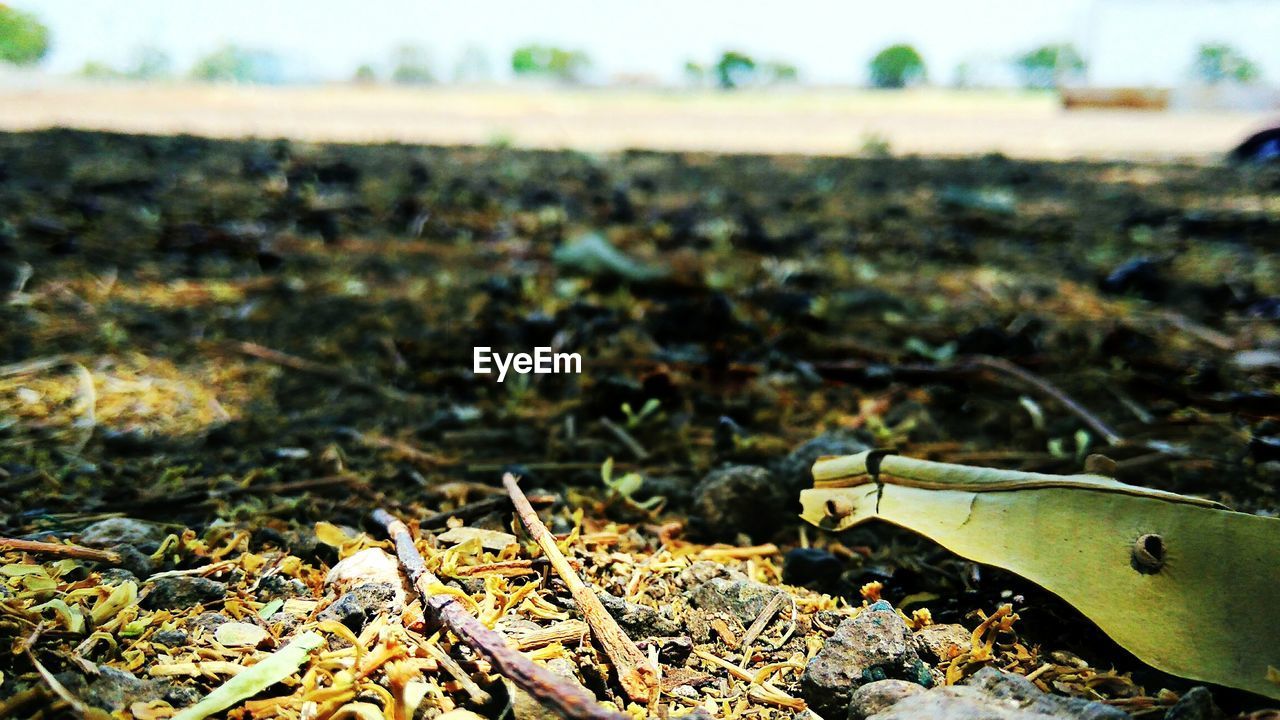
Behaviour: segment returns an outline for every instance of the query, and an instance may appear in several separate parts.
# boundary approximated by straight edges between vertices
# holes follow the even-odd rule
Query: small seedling
[[[661,403],[658,399],[652,398],[647,400],[638,412],[634,412],[629,402],[623,402],[620,409],[626,418],[626,429],[635,429],[641,426],[646,420],[651,418],[656,420],[660,415],[659,411]]]
[[[613,475],[613,458],[609,457],[601,466],[601,478],[604,485],[623,499],[628,504],[638,509],[648,512],[658,509],[667,499],[662,496],[655,496],[643,501],[636,501],[632,496],[642,488],[644,481],[643,475],[635,472],[629,472],[615,479]]]

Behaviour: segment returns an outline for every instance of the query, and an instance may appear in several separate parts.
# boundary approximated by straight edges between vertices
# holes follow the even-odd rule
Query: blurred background
[[[173,3],[156,0],[30,0],[0,5],[0,130],[67,126],[151,133],[188,132],[222,137],[281,136],[315,140],[485,144],[593,150],[640,148],[749,152],[966,154],[993,152],[1036,158],[1217,158],[1250,133],[1274,123],[1280,103],[1280,3],[1269,0],[1071,0],[1047,2],[916,0],[890,3],[811,0],[789,3],[660,0],[630,4],[569,0],[481,3],[308,1]]]

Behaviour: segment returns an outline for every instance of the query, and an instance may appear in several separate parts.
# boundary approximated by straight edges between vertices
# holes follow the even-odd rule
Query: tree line
[[[687,85],[727,90],[794,84],[802,79],[796,66],[783,60],[758,58],[740,50],[727,50],[709,61],[687,60],[682,70]],[[228,43],[199,58],[185,75],[196,81],[238,83],[270,83],[283,81],[280,59],[271,53]],[[508,64],[513,76],[570,85],[586,83],[593,65],[591,57],[582,50],[547,44],[528,44],[513,49]],[[1089,64],[1070,42],[1040,45],[1009,60],[1024,88],[1052,89],[1084,78]],[[30,66],[41,62],[51,47],[51,32],[36,16],[0,3],[0,64]],[[407,85],[426,85],[441,81],[429,52],[416,45],[404,45],[395,48],[384,63],[361,63],[351,78],[360,83],[388,82]],[[893,44],[876,53],[865,66],[872,88],[899,89],[928,83],[931,77],[924,56],[911,44]],[[1209,43],[1198,46],[1191,62],[1191,76],[1209,85],[1256,82],[1262,76],[1258,64],[1227,43]],[[155,47],[143,47],[123,68],[91,60],[80,71],[85,77],[148,80],[179,77],[168,54]],[[473,47],[464,50],[452,69],[451,81],[465,83],[493,80],[493,71],[483,50]],[[962,66],[958,83],[964,84]]]

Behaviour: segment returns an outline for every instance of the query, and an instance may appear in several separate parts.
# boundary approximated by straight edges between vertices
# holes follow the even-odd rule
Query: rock
[[[334,620],[342,623],[358,634],[368,622],[381,613],[399,613],[404,607],[404,594],[398,587],[389,583],[375,582],[356,586],[342,595],[332,604],[323,610],[316,618],[321,621]]]
[[[102,570],[99,574],[100,585],[109,586],[121,585],[125,582],[134,582],[141,585],[138,576],[128,569],[115,567]]]
[[[62,684],[83,702],[91,706],[112,712],[126,708],[136,702],[148,702],[165,698],[175,687],[171,681],[139,679],[130,672],[103,665],[97,666],[98,674],[87,679],[77,673],[61,673],[57,677]]]
[[[812,584],[822,586],[828,585],[838,580],[845,565],[833,554],[821,548],[794,548],[784,555],[783,579],[786,583],[799,586]]]
[[[1214,702],[1210,691],[1202,686],[1197,686],[1185,693],[1165,715],[1165,720],[1219,720],[1225,716]]]
[[[284,611],[279,611],[270,616],[267,620],[268,625],[276,631],[278,636],[283,637],[292,634],[300,622],[300,617]]]
[[[872,447],[852,433],[841,431],[833,431],[824,433],[802,444],[775,465],[774,470],[781,486],[789,499],[796,499],[800,491],[812,487],[813,480],[811,472],[814,462],[819,458],[825,456],[851,455],[868,450]]]
[[[110,518],[92,524],[85,528],[80,535],[80,543],[88,546],[105,548],[121,544],[128,544],[148,554],[155,552],[168,533],[162,527],[153,523],[127,518]]]
[[[155,633],[150,637],[150,641],[154,644],[170,647],[178,647],[186,645],[189,641],[189,637],[188,633],[182,630],[174,629],[169,630],[162,630]]]
[[[693,605],[699,609],[711,613],[721,613],[734,617],[745,627],[749,627],[776,595],[785,594],[780,588],[745,579],[732,579],[716,578],[702,584],[685,593]]]
[[[653,608],[629,602],[603,591],[598,591],[597,594],[606,610],[633,639],[642,638],[673,636],[682,633],[681,625]]]
[[[920,657],[929,662],[936,663],[948,660],[970,649],[972,634],[969,630],[959,624],[941,624],[926,626],[917,631],[912,638],[915,650]]]
[[[155,567],[155,563],[150,556],[138,550],[135,546],[128,544],[118,544],[108,548],[117,553],[121,558],[121,569],[126,570],[134,575],[135,579],[141,577],[148,577]]]
[[[920,720],[926,718],[947,718],[957,720],[1127,720],[1130,716],[1121,710],[1099,703],[1076,698],[1054,696],[1043,693],[1024,677],[988,667],[980,670],[964,685],[937,687],[926,692],[908,696],[883,711],[871,716],[868,720]]]
[[[287,578],[279,574],[271,574],[260,578],[257,585],[257,596],[260,601],[268,601],[279,598],[285,599],[297,597],[310,597],[311,593],[304,583],[294,578]]]
[[[931,682],[928,670],[913,648],[910,631],[903,620],[887,602],[880,601],[870,606],[855,617],[842,622],[835,632],[808,664],[801,680],[803,695],[817,713],[825,717],[836,717],[845,714],[854,690],[870,682],[891,678],[923,683]]]
[[[866,684],[854,691],[850,698],[848,714],[849,720],[863,720],[890,707],[909,696],[925,692],[925,688],[913,682],[895,679],[885,679]]]
[[[719,578],[734,580],[747,579],[746,575],[731,567],[710,560],[700,560],[694,562],[676,577],[676,584],[686,589],[691,589],[711,580]]]
[[[209,612],[205,612],[189,620],[185,623],[185,627],[193,633],[198,634],[213,634],[217,628],[226,623],[231,621],[230,618],[219,613]]]
[[[663,664],[675,666],[683,665],[693,650],[693,640],[687,636],[674,636],[672,637],[651,637],[637,642],[638,647],[648,656],[649,648],[656,646],[659,660]]]
[[[1150,258],[1139,257],[1127,261],[1114,269],[1100,284],[1100,289],[1107,293],[1120,295],[1127,294],[1135,294],[1145,299],[1156,301],[1160,300],[1168,293],[1168,284],[1162,274],[1160,264]]]
[[[222,583],[196,576],[177,576],[161,578],[152,583],[150,590],[143,600],[144,606],[151,609],[184,609],[197,605],[223,599],[227,593],[226,586]]]
[[[694,513],[699,521],[698,534],[710,540],[734,540],[740,533],[759,538],[775,529],[781,519],[782,508],[778,485],[773,476],[767,469],[755,466],[735,465],[712,471],[697,486],[694,496]]]
[[[340,593],[360,585],[373,584],[383,584],[392,589],[397,612],[403,607],[407,594],[410,589],[406,579],[401,573],[397,559],[388,553],[378,548],[366,548],[339,562],[330,569],[325,579],[325,587]]]
[[[225,647],[257,647],[269,638],[267,631],[255,624],[244,622],[227,622],[218,626],[214,633],[214,638],[217,642]]]

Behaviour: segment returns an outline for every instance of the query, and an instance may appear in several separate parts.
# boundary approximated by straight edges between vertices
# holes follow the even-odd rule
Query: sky
[[[896,0],[876,2],[857,0],[453,0],[8,0],[12,5],[38,14],[52,30],[55,44],[45,68],[71,74],[91,60],[125,67],[144,45],[168,52],[178,70],[186,70],[198,57],[228,42],[278,54],[285,77],[302,81],[346,80],[362,62],[385,69],[392,48],[405,44],[424,47],[438,76],[448,78],[467,47],[483,51],[499,80],[506,78],[511,49],[523,43],[540,42],[585,50],[593,58],[595,80],[630,75],[678,82],[686,59],[708,62],[725,49],[741,49],[762,60],[779,59],[797,65],[805,81],[823,84],[863,83],[868,59],[887,44],[909,41],[923,53],[933,82],[949,84],[963,62],[977,79],[998,84],[1012,81],[1007,59],[1044,42],[1073,41],[1091,61],[1090,82],[1099,85],[1174,85],[1186,80],[1194,48],[1201,42],[1231,42],[1262,66],[1264,77],[1280,85],[1280,0]]]

